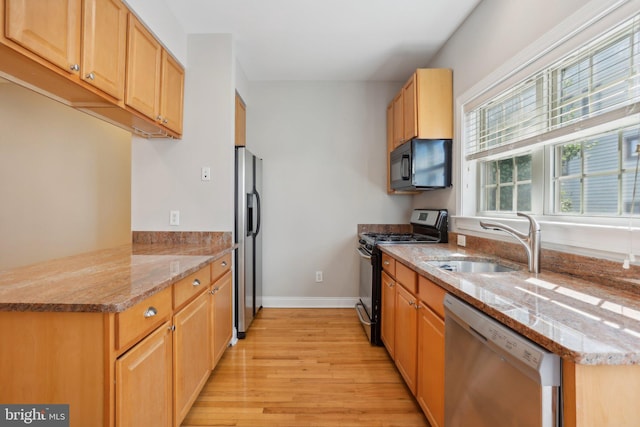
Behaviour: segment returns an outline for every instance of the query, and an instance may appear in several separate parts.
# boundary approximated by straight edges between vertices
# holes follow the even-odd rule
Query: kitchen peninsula
[[[134,244],[54,260],[0,272],[0,317],[5,345],[0,353],[0,403],[69,404],[71,426],[140,426],[152,420],[154,425],[179,425],[230,341],[232,334],[232,301],[231,258],[234,247],[230,233],[193,233],[182,239],[156,239],[151,233],[134,233]]]

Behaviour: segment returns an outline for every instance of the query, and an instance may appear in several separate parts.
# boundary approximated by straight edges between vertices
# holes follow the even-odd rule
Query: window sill
[[[617,221],[613,224],[605,224],[601,221],[596,220],[592,223],[579,223],[573,222],[568,218],[544,217],[536,217],[541,229],[542,247],[550,249],[580,255],[619,261],[623,260],[631,253],[638,255],[636,263],[640,262],[640,220],[632,219],[633,228],[629,226],[629,219]],[[453,216],[450,226],[450,230],[457,233],[473,235],[511,242],[516,239],[504,232],[482,229],[479,224],[479,220],[489,220],[503,223],[521,231],[526,232],[528,225],[526,219],[516,219],[512,217],[481,217]]]

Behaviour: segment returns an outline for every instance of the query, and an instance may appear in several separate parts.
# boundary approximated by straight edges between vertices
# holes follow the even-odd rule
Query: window
[[[484,197],[481,201],[482,205],[481,211],[508,212],[520,211],[527,212],[531,211],[532,202],[531,197],[531,166],[532,162],[531,155],[522,155],[524,156],[513,157],[492,161],[483,162],[483,187],[481,192]]]
[[[638,152],[636,147],[640,141],[640,16],[639,14],[551,65],[464,113],[466,137],[465,152],[466,163],[476,163],[478,196],[476,210],[479,214],[526,212],[545,215],[619,217],[640,213],[640,203],[636,202]],[[533,172],[532,159],[544,159],[540,164],[542,173]]]

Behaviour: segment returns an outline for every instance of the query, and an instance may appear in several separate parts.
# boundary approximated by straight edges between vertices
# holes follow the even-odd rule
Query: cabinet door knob
[[[168,119],[164,118],[166,119],[162,119],[162,123],[164,124],[167,124],[168,123]]]
[[[157,315],[157,310],[155,307],[151,306],[144,312],[144,317],[147,318],[153,317],[153,316]]]
[[[388,261],[384,261],[384,265],[390,265],[390,262]]]
[[[222,261],[221,265],[224,267],[228,266],[227,265],[227,262],[226,261]]]
[[[156,118],[157,121],[161,121],[162,120],[162,116],[160,115],[159,114]]]
[[[174,332],[176,328],[176,326],[174,325],[172,325],[168,327],[168,330],[172,332]]]
[[[74,71],[76,72],[80,70],[79,64],[74,64],[70,65],[70,71]]]
[[[86,78],[90,80],[95,80],[95,74],[94,72],[90,72],[90,73],[86,75]]]
[[[200,279],[195,279],[192,283],[193,286],[196,287],[200,285],[202,283],[198,280]]]

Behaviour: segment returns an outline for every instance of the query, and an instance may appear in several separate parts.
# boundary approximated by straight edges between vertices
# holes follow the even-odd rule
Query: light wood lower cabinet
[[[211,353],[211,368],[213,369],[224,353],[232,338],[233,327],[232,306],[232,273],[229,271],[212,284],[212,288],[210,292],[212,296],[211,313],[212,330]]]
[[[395,327],[395,362],[398,369],[412,393],[416,395],[417,365],[417,299],[400,284],[396,288]]]
[[[174,426],[179,426],[207,380],[211,369],[209,353],[211,338],[211,332],[209,320],[210,312],[210,300],[207,292],[202,292],[199,296],[176,314],[174,316],[173,345],[174,343],[173,358],[174,408]]]
[[[147,425],[166,427],[172,427],[172,375],[172,344],[169,321],[161,326],[153,333],[136,345],[116,361],[115,365],[116,427],[137,427]],[[94,425],[101,425],[94,421]]]
[[[424,303],[420,301],[420,307],[418,317],[418,344],[417,391],[416,398],[428,419],[431,427],[444,427],[444,366],[445,358],[444,352],[445,348],[444,333],[444,321],[439,317]]]
[[[40,404],[63,403],[70,405],[70,427],[136,427],[145,426],[178,427],[207,380],[215,363],[223,354],[232,336],[231,299],[232,291],[231,254],[220,259],[122,312],[117,313],[39,312],[0,312],[0,324],[3,328],[3,340],[8,344],[0,350],[0,402],[4,404]],[[212,289],[218,289],[212,298]],[[218,278],[211,284],[211,277]]]
[[[382,272],[381,287],[381,338],[388,352],[392,359],[395,358],[395,327],[396,283],[385,271]]]

